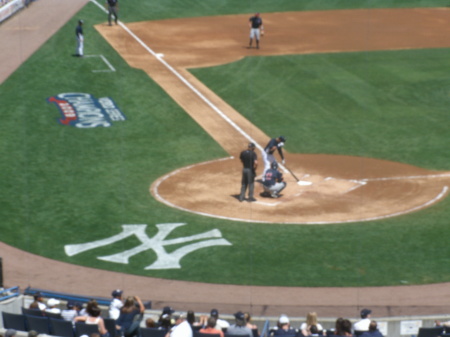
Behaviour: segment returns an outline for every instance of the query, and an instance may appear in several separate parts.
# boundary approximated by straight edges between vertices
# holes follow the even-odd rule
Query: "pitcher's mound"
[[[241,171],[241,164],[238,159],[230,158],[197,164],[177,170],[157,180],[151,187],[152,194],[159,200],[167,205],[194,213],[214,217],[239,221],[302,224],[326,224],[376,220],[400,215],[420,210],[442,200],[447,194],[450,181],[450,172],[441,172],[431,171],[405,164],[368,158],[331,155],[306,155],[290,154],[286,164],[299,180],[306,183],[299,184],[289,172],[283,174],[288,185],[279,199],[273,199],[262,194],[263,189],[259,182],[255,182],[255,202],[245,201],[241,202],[236,198],[240,191]]]

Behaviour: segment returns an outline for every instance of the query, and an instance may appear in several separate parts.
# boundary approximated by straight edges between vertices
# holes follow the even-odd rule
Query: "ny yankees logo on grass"
[[[111,237],[81,244],[65,245],[65,253],[69,256],[73,256],[89,250],[112,244],[131,236],[134,235],[143,243],[134,248],[112,255],[96,257],[101,260],[119,263],[128,264],[129,258],[147,250],[151,249],[156,253],[157,257],[156,261],[143,269],[147,270],[166,269],[177,269],[181,268],[180,261],[184,256],[198,249],[214,246],[228,246],[233,244],[223,238],[221,232],[216,229],[203,233],[190,236],[166,240],[167,236],[178,227],[186,225],[185,223],[169,223],[165,224],[157,224],[158,232],[154,237],[150,238],[146,233],[147,224],[126,225],[122,225],[122,232]],[[170,245],[186,243],[194,241],[198,242],[188,244],[169,253],[163,248]]]

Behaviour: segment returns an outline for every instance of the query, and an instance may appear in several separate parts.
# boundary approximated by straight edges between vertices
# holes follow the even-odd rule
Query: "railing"
[[[13,287],[6,289],[0,290],[0,301],[3,301],[13,297],[16,297],[20,295],[18,286],[14,287]]]

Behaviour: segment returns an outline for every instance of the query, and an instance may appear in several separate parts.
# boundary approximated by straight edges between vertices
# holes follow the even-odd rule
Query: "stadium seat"
[[[158,329],[156,328],[142,328],[140,329],[141,335],[141,337],[165,337],[167,331]]]
[[[44,312],[44,314],[46,317],[58,319],[63,319],[60,313]]]
[[[4,312],[2,312],[3,324],[5,329],[13,329],[21,331],[27,331],[26,322],[25,316],[22,314],[16,314]]]
[[[115,337],[116,335],[116,322],[114,319],[110,318],[103,318],[105,326],[106,329],[108,330],[110,337]]]
[[[418,337],[435,337],[439,336],[443,333],[444,329],[443,327],[421,327],[420,329],[419,327]]]
[[[83,322],[76,322],[75,325],[75,337],[81,337],[79,336],[85,335],[90,336],[91,334],[95,333],[99,334],[99,330],[98,325],[94,324],[87,324]]]
[[[367,331],[361,331],[355,330],[354,332],[354,336],[360,336],[365,332]]]
[[[67,321],[62,319],[59,319],[49,318],[51,330],[51,334],[55,336],[66,337],[75,337],[75,334],[73,325],[71,321]]]
[[[21,310],[22,310],[22,314],[26,315],[35,316],[40,316],[40,317],[44,316],[44,312],[38,309],[29,309],[22,307]]]
[[[26,318],[26,322],[28,331],[32,330],[36,331],[40,334],[45,334],[49,335],[50,333],[50,325],[49,318],[47,317],[42,317],[30,315],[25,315]]]

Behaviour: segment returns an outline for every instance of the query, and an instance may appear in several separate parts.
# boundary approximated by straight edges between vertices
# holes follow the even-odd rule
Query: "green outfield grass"
[[[449,199],[420,212],[382,221],[341,225],[309,226],[243,223],[202,217],[170,208],[157,202],[148,192],[150,184],[164,174],[181,167],[227,156],[226,152],[208,135],[142,71],[130,68],[91,26],[106,20],[105,14],[92,4],[88,4],[0,87],[1,116],[0,131],[0,169],[4,178],[0,182],[0,232],[2,241],[37,254],[72,263],[104,269],[157,277],[207,282],[258,285],[309,286],[354,286],[416,284],[450,281],[450,276],[445,270],[450,250],[448,244],[450,203]],[[191,70],[194,74],[267,134],[288,136],[287,151],[294,153],[320,153],[347,154],[392,160],[437,170],[449,170],[448,153],[450,80],[446,72],[449,67],[449,49],[389,52],[334,54],[252,58],[219,67]],[[82,243],[109,237],[119,233],[123,224],[148,224],[147,233],[150,237],[156,234],[155,224],[187,222],[168,237],[176,238],[218,229],[232,245],[197,250],[181,260],[182,269],[150,271],[143,269],[155,260],[155,254],[149,250],[130,259],[129,265],[101,261],[96,258],[136,247],[138,241],[134,238],[69,257],[64,252],[64,245]],[[202,1],[169,1],[158,4],[138,0],[133,6],[122,5],[123,20],[127,22],[160,18],[213,15],[260,11],[353,8],[369,5],[373,1],[255,1],[248,4],[230,0],[219,5]],[[58,125],[59,111],[45,99],[63,92],[83,92],[113,98],[128,119],[111,127],[84,130]],[[74,30],[78,17],[86,21],[86,54],[104,54],[118,71],[114,73],[92,73],[92,62],[72,57],[75,47]],[[409,1],[408,6],[445,6],[444,1]],[[377,7],[405,7],[404,1],[377,1]],[[238,191],[240,171],[237,167],[235,183]],[[170,253],[181,246],[176,245],[167,248]]]

